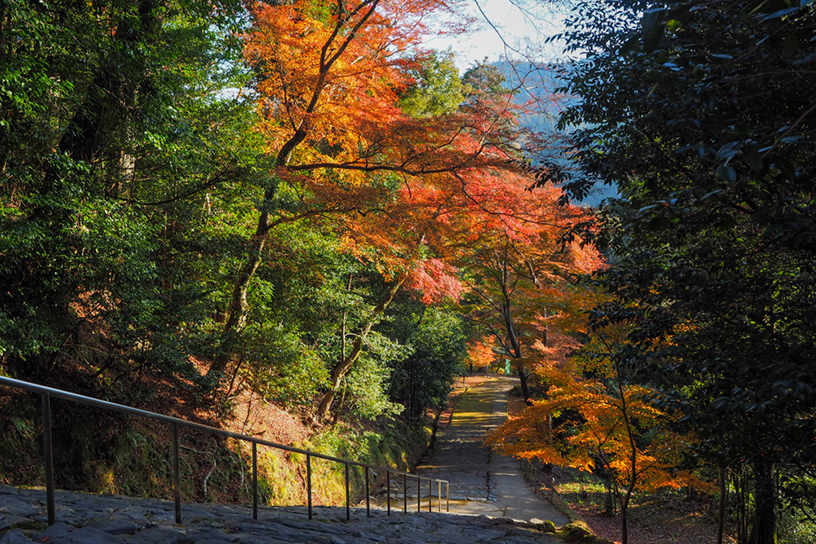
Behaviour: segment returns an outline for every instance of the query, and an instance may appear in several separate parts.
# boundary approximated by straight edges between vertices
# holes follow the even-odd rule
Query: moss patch
[[[564,539],[567,544],[615,544],[606,538],[599,537],[593,534],[587,525],[581,521],[574,521],[564,526],[557,534]]]

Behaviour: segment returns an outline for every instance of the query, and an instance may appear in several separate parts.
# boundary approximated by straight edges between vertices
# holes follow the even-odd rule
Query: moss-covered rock
[[[595,536],[584,521],[574,521],[564,526],[557,534],[564,539],[567,544],[615,544],[606,538]]]

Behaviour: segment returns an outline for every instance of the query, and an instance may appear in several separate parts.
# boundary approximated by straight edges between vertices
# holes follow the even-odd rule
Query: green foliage
[[[240,186],[244,180],[256,178],[257,138],[250,131],[253,113],[248,104],[229,95],[246,80],[235,31],[241,26],[241,3],[112,3],[101,13],[91,4],[56,2],[47,7],[16,1],[3,3],[0,60],[0,244],[4,258],[0,270],[0,282],[6,287],[0,295],[0,362],[18,376],[40,379],[74,361],[95,374],[125,364],[185,375],[190,372],[189,354],[201,346],[213,308],[207,305],[209,281],[200,281],[224,257],[225,230],[207,228],[227,218],[218,209],[239,195],[245,200],[250,183]]]
[[[634,325],[623,357],[635,378],[660,388],[664,406],[683,410],[682,424],[692,426],[702,440],[701,453],[718,464],[750,463],[754,468],[756,511],[751,542],[771,543],[775,529],[775,472],[786,466],[813,467],[816,460],[813,444],[816,398],[816,337],[811,323],[816,319],[816,288],[810,278],[816,262],[816,215],[813,203],[815,75],[806,69],[816,54],[816,12],[810,3],[758,3],[735,0],[704,6],[693,0],[659,3],[582,2],[566,36],[571,51],[587,51],[586,58],[574,63],[568,90],[584,99],[566,112],[561,123],[582,127],[575,131],[575,155],[586,177],[565,182],[574,197],[584,197],[593,182],[617,183],[623,199],[610,203],[605,213],[611,218],[607,232],[617,263],[600,280],[616,298],[593,312],[596,325],[624,321]]]
[[[353,412],[364,418],[372,420],[380,416],[392,417],[398,414],[403,410],[403,406],[393,402],[389,399],[388,390],[392,371],[388,364],[395,360],[401,360],[409,349],[381,335],[370,333],[366,340],[368,348],[367,352],[363,354],[345,379],[347,392],[351,397]]]
[[[397,470],[404,471],[415,465],[425,450],[429,436],[423,426],[411,426],[394,420],[383,425],[376,431],[361,431],[342,425],[330,427],[312,437],[306,447],[324,454],[379,466],[391,467]],[[326,497],[335,497],[335,505],[345,500],[344,467],[337,463],[315,460],[315,466],[319,467],[325,477],[322,483],[315,478],[316,485],[321,486]],[[354,468],[350,471],[352,492],[355,497],[361,497],[364,490],[364,471],[359,468]],[[376,477],[381,479],[385,476],[380,474]]]
[[[390,388],[392,396],[406,407],[408,417],[415,420],[424,414],[427,409],[442,409],[447,403],[447,399],[454,377],[464,372],[464,360],[467,354],[466,340],[467,334],[462,316],[450,309],[433,307],[425,308],[415,304],[406,306],[403,311],[392,324],[392,334],[402,338],[412,347],[412,352],[407,358],[393,361],[393,374]]]
[[[413,75],[416,83],[401,97],[400,104],[403,110],[415,117],[431,117],[455,112],[464,99],[463,94],[463,86],[460,80],[452,52],[448,51],[443,53],[432,52],[420,68]]]
[[[238,370],[245,373],[254,390],[265,396],[268,400],[290,406],[304,406],[310,404],[317,390],[327,382],[327,370],[323,360],[316,352],[303,345],[300,335],[274,326],[268,323],[253,323],[242,332],[232,351],[242,361],[246,362],[248,368],[244,369],[241,362]]]
[[[275,506],[284,505],[303,504],[305,500],[305,493],[301,484],[297,479],[297,465],[302,464],[295,460],[295,466],[286,460],[282,451],[265,451],[260,454],[258,459],[259,481],[259,493],[267,504]],[[315,474],[318,478],[327,476],[318,469]],[[319,490],[321,484],[317,484]]]
[[[7,485],[20,485],[42,480],[43,472],[40,450],[42,433],[39,425],[40,417],[39,405],[35,398],[22,394],[13,394],[2,399],[3,405],[2,415],[0,415],[0,430],[4,438],[0,442],[0,482]]]
[[[799,470],[781,470],[779,476],[779,486],[781,498],[781,504],[779,522],[780,543],[789,544],[804,544],[808,542],[813,542],[816,537],[816,498],[816,477],[809,473],[802,474]]]
[[[508,90],[505,86],[506,78],[499,68],[493,64],[489,64],[486,59],[478,62],[464,73],[462,77],[463,91],[466,96],[470,97],[483,95],[494,96],[502,96],[507,94]]]

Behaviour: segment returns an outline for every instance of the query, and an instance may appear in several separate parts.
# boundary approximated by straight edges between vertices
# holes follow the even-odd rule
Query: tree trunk
[[[348,356],[341,361],[332,371],[330,388],[324,394],[318,407],[316,415],[318,420],[323,420],[327,418],[332,403],[340,386],[342,379],[349,371],[362,352],[365,338],[374,322],[369,321],[361,334],[354,341],[351,351]]]
[[[522,365],[517,366],[517,372],[520,379],[520,384],[523,397],[525,402],[528,406],[532,405],[532,401],[530,400],[530,396],[527,379],[528,377],[527,373]]]
[[[739,469],[733,472],[733,480],[735,491],[735,504],[736,502],[735,514],[737,529],[737,540],[738,544],[748,544],[748,539],[750,518],[752,514],[749,499],[749,493],[746,487],[747,484],[746,465],[740,465]]]
[[[717,544],[722,544],[723,540],[723,536],[725,519],[726,497],[726,475],[725,466],[720,467],[719,486],[718,518]]]
[[[621,544],[628,544],[628,522],[627,518],[628,510],[629,494],[621,498]]]
[[[242,267],[234,283],[231,301],[227,312],[228,317],[221,335],[221,351],[214,359],[208,371],[207,376],[220,378],[231,358],[230,340],[232,336],[242,330],[246,322],[247,306],[247,293],[250,282],[262,260],[262,253],[266,243],[268,231],[259,235],[261,225],[264,221],[263,216],[268,216],[264,212],[255,236],[251,242],[251,248],[247,262]]]
[[[772,463],[759,463],[754,467],[755,477],[755,501],[756,507],[754,524],[748,544],[776,544],[776,492],[774,478],[774,468]]]
[[[622,418],[624,422],[629,444],[629,462],[630,476],[629,481],[621,502],[622,530],[622,544],[628,544],[628,533],[627,512],[630,499],[637,483],[638,471],[638,460],[634,434],[628,410],[628,406],[623,386],[623,378],[621,366],[617,363],[616,368],[616,375],[618,383],[618,391],[621,403],[620,408]]]
[[[380,0],[375,0],[369,4],[365,12],[353,27],[352,31],[347,33],[341,32],[345,27],[346,20],[339,16],[335,30],[322,48],[320,70],[300,124],[290,138],[281,146],[274,163],[279,168],[287,166],[295,149],[304,142],[311,131],[310,117],[318,106],[325,88],[327,75],[334,65],[338,61],[354,38],[355,33],[376,11]],[[208,376],[213,375],[220,378],[230,359],[229,343],[233,334],[240,331],[245,324],[247,308],[246,297],[249,285],[262,259],[262,252],[272,225],[268,210],[264,209],[260,216],[247,261],[242,267],[236,279],[230,304],[227,309],[228,319],[222,334],[222,340],[227,349],[222,349],[222,353],[215,358],[208,372]],[[273,181],[267,188],[264,195],[264,206],[273,199],[277,191],[277,184]],[[339,36],[340,42],[334,43]]]
[[[247,260],[242,266],[234,282],[232,296],[226,312],[228,317],[221,335],[221,353],[215,357],[206,376],[220,378],[231,358],[230,347],[230,341],[233,335],[241,331],[245,326],[247,314],[247,296],[249,285],[263,258],[263,252],[271,229],[273,225],[269,211],[264,209],[260,215],[255,232],[250,241]],[[308,126],[302,125],[282,147],[277,156],[275,164],[282,167],[289,163],[293,150],[308,136]],[[273,200],[277,192],[277,183],[272,181],[266,189],[264,195],[264,206]]]
[[[334,367],[332,371],[330,387],[325,393],[318,407],[316,415],[318,420],[325,420],[327,417],[334,399],[343,377],[350,371],[353,365],[359,357],[363,350],[365,339],[378,317],[382,315],[406,279],[406,277],[402,277],[391,286],[386,293],[384,298],[373,311],[368,321],[359,336],[356,338],[348,355],[343,358],[339,364]]]
[[[607,467],[607,473],[604,479],[606,489],[605,506],[605,514],[609,516],[614,516],[615,512],[614,497],[613,492],[612,477]]]

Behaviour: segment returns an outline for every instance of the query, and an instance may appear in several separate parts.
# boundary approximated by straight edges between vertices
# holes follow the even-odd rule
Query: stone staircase
[[[260,507],[255,521],[250,507],[209,504],[183,504],[185,525],[175,524],[174,501],[56,491],[57,504],[56,523],[48,527],[44,490],[0,486],[0,544],[28,544],[45,542],[52,544],[214,544],[236,543],[259,544],[306,543],[346,544],[417,544],[430,542],[456,544],[552,544],[562,542],[547,531],[544,523],[515,522],[507,519],[427,512],[405,514],[394,511],[389,517],[383,509],[374,508],[368,518],[364,508],[353,508],[351,519],[347,521],[345,507],[314,507],[312,520],[307,519],[306,507]]]

